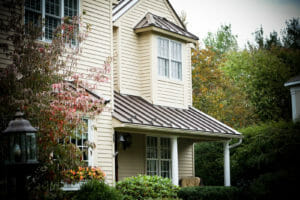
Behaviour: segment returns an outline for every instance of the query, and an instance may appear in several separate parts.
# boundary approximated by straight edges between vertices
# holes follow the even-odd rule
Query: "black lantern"
[[[10,121],[8,126],[3,132],[4,136],[8,142],[9,152],[8,159],[4,162],[7,164],[38,164],[37,158],[37,154],[36,135],[37,129],[31,126],[30,122],[23,118],[23,113],[19,111],[15,115],[15,119]]]

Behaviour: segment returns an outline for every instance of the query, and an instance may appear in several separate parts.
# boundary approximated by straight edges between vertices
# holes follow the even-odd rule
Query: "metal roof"
[[[300,74],[296,76],[289,79],[289,80],[283,85],[287,87],[288,86],[300,85]]]
[[[185,131],[202,132],[217,134],[233,135],[237,136],[241,134],[240,133],[231,128],[217,120],[200,111],[193,107],[189,107],[188,109],[183,109],[163,106],[151,104],[141,97],[137,96],[129,95],[125,95],[114,92],[114,106],[113,117],[123,123],[127,124],[131,124],[173,129]]]
[[[171,32],[187,37],[196,40],[200,39],[199,38],[193,34],[182,28],[170,21],[163,17],[158,16],[148,12],[145,16],[134,28],[135,30],[152,26],[165,30]]]

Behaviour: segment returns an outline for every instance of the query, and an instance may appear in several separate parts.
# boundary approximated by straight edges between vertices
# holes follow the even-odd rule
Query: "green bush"
[[[102,181],[95,180],[91,180],[86,183],[87,184],[82,185],[79,191],[78,191],[75,199],[78,200],[122,200],[123,198],[121,194],[113,187],[111,187],[106,184]]]
[[[172,184],[171,180],[167,178],[163,178],[158,176],[151,176],[137,175],[139,176],[126,178],[124,180],[117,183],[116,187],[124,196],[124,200],[150,199],[155,199],[159,198],[160,199],[166,198],[167,199],[177,198],[177,195],[178,187]]]
[[[239,190],[235,187],[214,186],[196,186],[194,187],[189,187],[181,188],[178,192],[178,197],[184,200],[238,200],[239,198]]]

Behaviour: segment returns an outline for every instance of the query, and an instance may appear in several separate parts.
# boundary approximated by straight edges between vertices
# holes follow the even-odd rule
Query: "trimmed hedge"
[[[172,184],[171,180],[167,178],[163,178],[159,176],[151,176],[137,175],[139,176],[126,178],[124,180],[117,183],[116,187],[124,196],[124,200],[150,199],[176,199],[177,195],[178,187]]]
[[[178,197],[184,200],[238,200],[239,198],[239,189],[235,187],[215,186],[196,186],[194,187],[189,187],[181,188],[178,192]]]

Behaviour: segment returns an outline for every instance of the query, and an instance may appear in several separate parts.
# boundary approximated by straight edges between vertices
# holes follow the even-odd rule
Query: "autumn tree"
[[[216,58],[216,53],[210,49],[201,49],[198,45],[197,48],[192,50],[192,64],[193,68],[192,72],[193,94],[193,105],[199,109],[206,113],[231,126],[238,127],[243,127],[251,123],[255,120],[255,117],[243,91],[239,87],[235,86],[228,76],[224,73],[220,67],[222,60]]]
[[[60,187],[63,179],[63,171],[69,169],[76,169],[84,164],[82,160],[82,154],[70,138],[75,137],[75,134],[81,134],[86,125],[82,120],[83,116],[92,118],[102,112],[106,100],[90,95],[90,91],[98,87],[100,82],[105,81],[109,78],[111,58],[107,58],[106,62],[102,64],[98,68],[87,70],[85,74],[76,73],[75,69],[81,50],[81,44],[87,36],[90,29],[89,24],[81,24],[78,16],[62,18],[62,23],[55,31],[51,42],[45,42],[39,41],[43,34],[42,30],[43,20],[24,22],[23,17],[24,0],[7,0],[1,2],[1,10],[5,12],[0,21],[1,40],[0,45],[1,61],[0,66],[0,118],[10,120],[17,109],[21,109],[34,126],[38,127],[38,157],[40,164],[33,175],[29,186],[32,193],[39,199],[45,197],[48,191]],[[94,147],[94,143],[87,143],[89,147]]]

